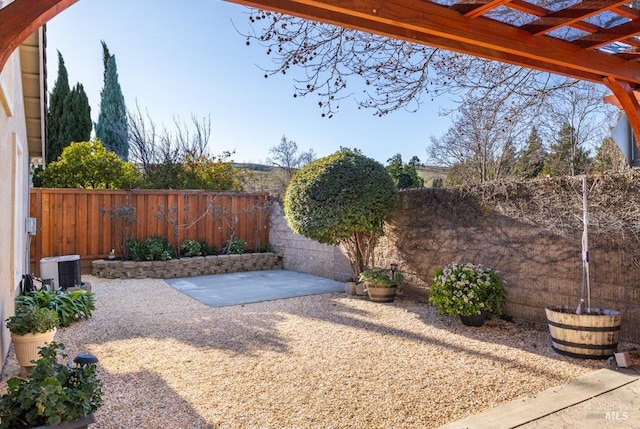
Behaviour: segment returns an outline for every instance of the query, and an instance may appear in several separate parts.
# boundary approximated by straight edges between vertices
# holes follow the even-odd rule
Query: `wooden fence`
[[[186,239],[203,240],[220,250],[224,242],[228,240],[234,230],[234,237],[244,239],[247,243],[247,250],[254,250],[260,245],[268,242],[268,195],[264,193],[222,193],[199,191],[134,190],[130,191],[115,190],[56,189],[36,188],[31,190],[30,201],[30,214],[37,219],[37,233],[32,239],[30,251],[32,272],[39,275],[39,262],[42,257],[80,254],[83,273],[88,271],[92,260],[106,258],[111,250],[115,248],[116,256],[121,256],[126,236],[143,241],[153,235],[166,236],[174,247]]]

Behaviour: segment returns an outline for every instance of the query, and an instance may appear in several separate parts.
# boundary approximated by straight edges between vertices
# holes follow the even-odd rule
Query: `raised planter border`
[[[221,255],[201,257],[186,257],[164,261],[129,261],[100,259],[92,261],[92,274],[97,277],[104,278],[158,278],[162,279],[190,277],[206,275],[240,272],[282,269],[282,256],[275,253],[250,253],[235,255]]]

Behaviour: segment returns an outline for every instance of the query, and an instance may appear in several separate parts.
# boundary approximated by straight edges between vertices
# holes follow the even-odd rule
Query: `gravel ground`
[[[210,308],[178,292],[161,280],[107,280],[86,276],[96,294],[97,310],[92,318],[59,330],[55,339],[64,343],[72,356],[85,350],[98,356],[106,403],[96,413],[97,422],[91,429],[164,428],[431,428],[568,381],[608,364],[604,361],[591,361],[563,357],[551,351],[548,330],[541,326],[492,318],[481,328],[464,327],[456,318],[438,315],[433,307],[398,297],[393,304],[378,304],[342,294],[327,294],[222,308]],[[7,378],[20,372],[12,352],[2,374],[2,389]]]

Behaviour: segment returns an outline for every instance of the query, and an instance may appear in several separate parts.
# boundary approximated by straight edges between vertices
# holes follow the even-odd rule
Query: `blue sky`
[[[267,68],[271,65],[263,49],[254,44],[248,48],[233,24],[241,31],[249,29],[245,7],[220,0],[191,0],[178,2],[174,0],[81,0],[47,23],[48,88],[52,90],[58,71],[57,50],[62,53],[69,75],[70,86],[82,82],[89,98],[93,120],[97,121],[103,72],[101,40],[105,41],[116,58],[120,83],[128,108],[132,109],[137,101],[142,108],[146,108],[156,124],[172,128],[175,114],[183,121],[189,121],[192,114],[200,118],[210,115],[212,124],[211,153],[218,154],[225,150],[235,150],[233,161],[263,163],[267,157],[269,148],[278,144],[283,135],[296,142],[301,150],[313,149],[319,156],[327,155],[342,147],[358,147],[367,155],[383,163],[397,152],[407,161],[415,154],[424,162],[430,136],[441,136],[449,126],[449,118],[438,116],[439,103],[447,103],[447,99],[438,99],[432,104],[425,103],[417,113],[399,111],[382,118],[375,117],[372,111],[358,110],[354,99],[344,100],[337,115],[330,119],[322,118],[315,97],[293,98],[293,75],[264,78],[259,66]]]

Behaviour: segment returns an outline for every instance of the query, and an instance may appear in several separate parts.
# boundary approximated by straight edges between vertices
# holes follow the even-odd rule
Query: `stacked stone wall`
[[[123,261],[95,260],[92,264],[92,274],[97,277],[106,278],[178,278],[227,273],[253,271],[282,269],[282,257],[274,253],[251,253],[253,254],[225,255],[174,259],[167,261]]]

